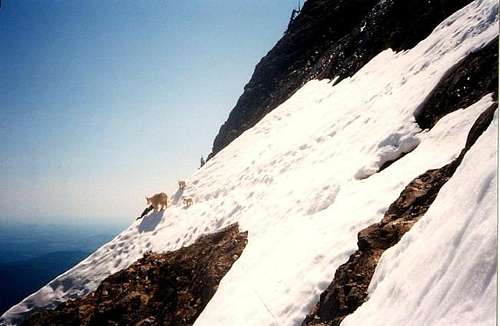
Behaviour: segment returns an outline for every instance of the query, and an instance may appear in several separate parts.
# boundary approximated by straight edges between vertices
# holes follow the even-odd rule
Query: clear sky
[[[130,220],[145,208],[144,195],[162,191],[170,193],[175,190],[177,180],[189,177],[199,165],[200,156],[209,153],[214,137],[241,93],[259,59],[266,54],[282,35],[296,0],[140,0],[2,0],[0,17],[0,221],[7,219],[44,222],[89,222]]]

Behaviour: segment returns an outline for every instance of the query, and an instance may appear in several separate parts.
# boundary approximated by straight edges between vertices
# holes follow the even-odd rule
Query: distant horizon
[[[3,294],[0,298],[0,315],[10,307],[37,290],[87,257],[99,248],[122,232],[123,225],[117,224],[88,224],[91,222],[67,224],[72,221],[67,219],[64,225],[56,222],[32,224],[22,220],[10,219],[6,224],[3,220],[0,226],[0,288]]]
[[[17,225],[34,225],[49,226],[53,225],[62,226],[89,226],[87,227],[98,226],[127,227],[134,221],[136,217],[132,216],[128,219],[123,216],[106,217],[104,216],[75,217],[63,216],[46,216],[42,217],[38,216],[28,217],[14,217],[0,216],[0,231],[2,226]]]
[[[200,156],[208,156],[217,132],[242,93],[257,63],[283,35],[296,0],[264,1],[260,2],[206,1],[197,0],[182,2],[158,0],[145,2],[130,1],[58,1],[48,2],[3,0],[0,12],[0,97],[3,106],[0,112],[0,145],[4,153],[0,163],[0,212],[9,218],[61,223],[68,219],[75,223],[90,220],[121,220],[125,223],[131,222],[145,207],[144,195],[160,192],[172,193],[176,190],[177,180],[186,179],[199,167]]]

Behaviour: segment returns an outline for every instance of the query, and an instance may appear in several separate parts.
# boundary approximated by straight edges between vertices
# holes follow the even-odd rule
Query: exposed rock
[[[499,103],[494,103],[487,109],[477,118],[470,131],[467,138],[465,147],[459,157],[463,157],[465,154],[473,145],[490,124],[493,119]]]
[[[245,87],[243,93],[215,138],[210,158],[226,146],[246,130],[252,127],[268,113],[286,100],[309,80],[339,77],[339,79],[351,76],[376,55],[389,47],[397,51],[410,48],[426,37],[440,22],[454,12],[471,2],[471,0],[431,0],[427,1],[413,0],[307,0],[300,13],[292,22],[284,35],[273,48],[257,65],[251,79]]]
[[[25,320],[23,325],[170,325],[192,325],[216,291],[219,283],[222,278],[241,254],[247,242],[247,232],[239,233],[237,223],[219,232],[201,237],[193,245],[166,253],[149,253],[126,269],[107,277],[95,291],[82,298],[63,303],[53,310],[42,310],[34,313]]]
[[[366,300],[368,287],[379,260],[384,251],[396,244],[407,231],[423,216],[435,199],[440,189],[450,178],[460,164],[465,154],[490,124],[494,116],[495,111],[498,105],[495,103],[481,114],[474,124],[469,133],[466,145],[458,157],[450,163],[438,169],[429,170],[412,181],[402,192],[395,202],[390,205],[381,222],[371,225],[358,233],[358,250],[352,254],[346,263],[342,265],[336,270],[334,279],[327,289],[321,294],[320,299],[308,316],[304,320],[303,325],[310,326],[327,326],[339,325],[346,316],[352,313]]]
[[[432,128],[438,120],[447,114],[462,108],[466,108],[476,102],[485,95],[489,93],[497,93],[498,87],[498,37],[496,39],[480,50],[470,54],[449,71],[430,95],[416,117],[417,122],[422,129],[427,129]]]

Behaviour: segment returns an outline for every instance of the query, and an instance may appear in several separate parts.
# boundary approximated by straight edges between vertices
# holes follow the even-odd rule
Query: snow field
[[[444,185],[430,209],[401,240],[398,244],[386,251],[381,258],[369,288],[369,300],[343,321],[342,325],[360,325],[369,321],[369,325],[463,325],[496,325],[497,269],[497,158],[498,109],[495,118],[491,125],[466,155],[453,177]]]

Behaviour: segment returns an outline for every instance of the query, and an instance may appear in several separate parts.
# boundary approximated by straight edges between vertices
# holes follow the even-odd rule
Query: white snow
[[[435,201],[428,211],[402,239],[398,244],[383,254],[369,288],[370,296],[368,301],[343,321],[342,326],[361,325],[369,321],[370,325],[396,326],[403,325],[476,325],[496,325],[497,255],[497,191],[497,149],[498,115],[492,124],[467,154],[455,174],[443,187]]]
[[[0,321],[7,324],[23,313],[36,307],[51,306],[94,290],[105,277],[127,267],[148,251],[169,251],[190,244],[201,234],[212,232],[238,221],[241,229],[249,232],[249,241],[243,253],[223,279],[215,295],[197,320],[196,325],[298,325],[332,279],[335,271],[356,248],[356,235],[362,228],[381,219],[386,209],[412,179],[429,169],[440,167],[454,159],[463,147],[469,130],[478,115],[493,102],[490,94],[465,110],[459,110],[443,118],[429,131],[421,131],[415,123],[414,114],[444,74],[471,51],[481,48],[498,35],[497,0],[477,0],[439,25],[429,37],[409,51],[395,53],[389,49],[379,54],[351,78],[346,79],[334,86],[328,81],[310,81],[287,101],[269,114],[252,129],[248,130],[193,175],[183,193],[173,193],[173,204],[162,214],[156,213],[136,222],[85,260],[6,312]],[[412,151],[381,172],[376,173],[384,163],[408,151]],[[183,209],[181,195],[194,197],[194,205],[187,209]],[[472,179],[460,187],[469,187],[477,181]],[[497,231],[478,228],[477,232],[493,233]],[[491,293],[484,292],[485,302],[489,302]],[[390,265],[385,273],[397,273]],[[433,255],[432,246],[427,245],[429,255]],[[448,253],[454,252],[455,247],[449,246]],[[426,255],[422,251],[415,250],[415,254]],[[378,272],[377,278],[383,277],[384,272]],[[492,317],[490,309],[485,314]]]

